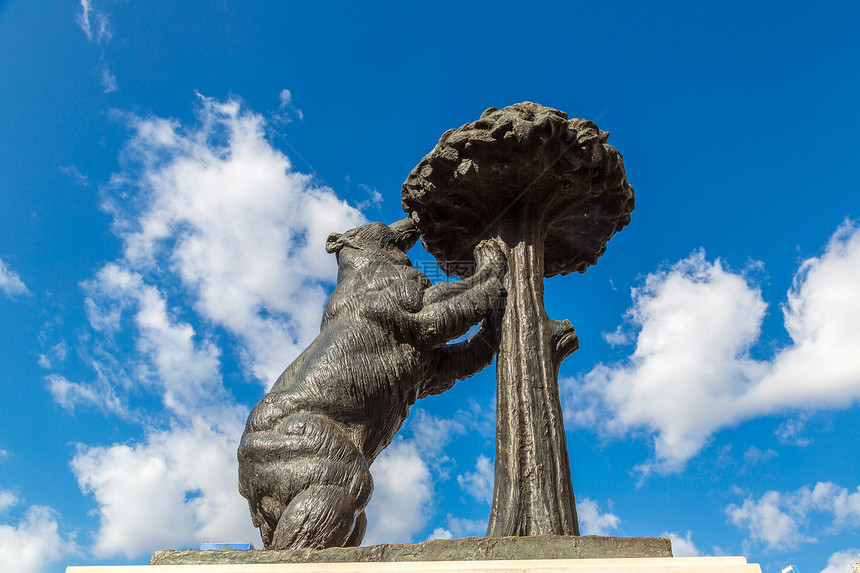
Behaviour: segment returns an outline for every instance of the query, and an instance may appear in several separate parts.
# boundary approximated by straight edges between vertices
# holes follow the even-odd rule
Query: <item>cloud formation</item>
[[[101,80],[103,91],[103,93],[111,93],[115,92],[119,90],[117,82],[115,75],[111,73],[107,65],[103,65],[101,72]]]
[[[90,0],[80,0],[81,10],[75,17],[77,23],[89,40],[93,40],[93,35],[90,16],[91,16],[92,6]]]
[[[164,293],[158,287],[146,283],[142,275],[121,264],[109,263],[99,270],[95,278],[86,284],[88,314],[93,328],[114,331],[122,328],[121,317],[126,312],[131,318],[129,326],[135,334],[135,350],[139,360],[135,369],[135,378],[161,396],[165,406],[176,415],[186,418],[204,412],[220,413],[225,403],[229,403],[229,397],[222,384],[220,372],[220,351],[214,341],[199,337],[192,325],[173,316]]]
[[[61,532],[57,512],[47,506],[30,505],[19,520],[8,519],[3,515],[22,502],[11,492],[0,489],[0,516],[3,520],[0,524],[0,570],[21,573],[35,573],[47,566],[77,551],[74,536]]]
[[[51,374],[46,377],[48,389],[55,402],[68,411],[74,411],[76,407],[84,405],[96,407],[115,414],[121,415],[125,414],[125,409],[110,384],[105,383],[104,379],[99,379],[98,383],[80,383],[70,381],[61,375]]]
[[[726,512],[731,523],[749,531],[752,541],[763,544],[769,549],[796,549],[801,543],[817,541],[816,539],[802,533],[800,520],[803,516],[800,508],[787,508],[788,502],[779,492],[769,491],[757,500],[749,498],[740,506],[733,504],[726,508]]]
[[[819,573],[844,573],[852,571],[854,565],[860,561],[860,548],[855,548],[837,552],[829,557],[826,567]]]
[[[845,529],[860,527],[860,486],[853,492],[829,482],[819,482],[813,487],[807,486],[791,492],[768,491],[758,498],[747,497],[741,505],[731,504],[725,510],[730,522],[734,525],[749,531],[751,541],[762,545],[769,550],[788,550],[795,549],[804,543],[816,542],[816,538],[808,534],[810,513],[818,512],[832,519],[830,525],[817,532],[832,535]]]
[[[482,422],[477,411],[459,412],[454,419],[434,416],[419,408],[414,408],[403,430],[389,447],[384,450],[370,468],[375,482],[373,496],[367,508],[368,527],[364,545],[415,541],[416,537],[427,525],[435,510],[434,500],[437,484],[448,479],[453,461],[445,454],[445,449],[453,439],[466,433],[468,428],[473,428]],[[486,522],[477,527],[475,522],[448,514],[445,527],[437,527],[430,538],[446,538],[466,532],[475,535],[476,527],[483,533],[486,529]]]
[[[21,294],[25,294],[29,291],[26,286],[15,271],[10,268],[0,259],[0,290],[10,298]]]
[[[119,91],[116,76],[111,72],[106,60],[105,47],[113,38],[113,34],[108,16],[105,12],[97,8],[92,0],[80,0],[80,11],[75,16],[75,21],[84,33],[88,41],[93,42],[100,47],[100,66],[98,70],[99,79],[105,94]]]
[[[426,540],[441,539],[449,539],[476,536],[484,536],[487,529],[487,522],[483,520],[471,520],[458,518],[448,513],[446,520],[446,527],[436,527]]]
[[[251,540],[260,548],[259,533],[252,526],[246,503],[237,493],[235,454],[241,432],[241,423],[235,415],[226,428],[213,428],[200,418],[188,425],[150,434],[143,443],[119,444],[107,447],[82,447],[72,462],[72,468],[83,492],[92,495],[97,503],[100,525],[92,550],[97,557],[123,556],[130,558],[159,548],[195,546],[205,539],[222,540]]]
[[[293,95],[289,89],[282,89],[279,95],[279,104],[278,113],[274,114],[275,121],[284,124],[290,123],[292,120],[292,116],[295,115],[301,121],[303,118],[303,113],[301,109],[295,107],[293,103]]]
[[[376,460],[371,469],[374,481],[374,491],[371,501],[366,510],[368,526],[364,544],[399,542],[410,542],[426,525],[430,516],[435,483],[440,477],[441,466],[447,459],[441,452],[454,436],[464,432],[464,427],[457,421],[429,415],[419,408],[413,408],[408,424],[409,438],[399,436]]]
[[[685,535],[678,532],[666,532],[662,533],[662,537],[668,537],[671,541],[672,551],[673,557],[698,557],[704,555],[694,543],[692,539],[692,533],[688,530]]]
[[[106,14],[96,8],[91,0],[80,0],[81,11],[75,16],[75,21],[82,30],[89,41],[95,41],[100,44],[109,42],[112,37],[112,33],[109,21]]]
[[[635,332],[635,350],[625,362],[608,365],[600,364],[579,379],[562,379],[567,419],[574,425],[595,427],[609,434],[620,435],[641,430],[654,434],[655,459],[638,467],[643,471],[677,472],[703,448],[713,434],[721,428],[767,414],[826,407],[845,408],[860,400],[860,360],[855,350],[860,346],[860,296],[860,229],[847,222],[833,235],[822,256],[803,261],[781,310],[791,343],[777,352],[770,361],[751,358],[751,347],[760,341],[762,322],[767,308],[760,291],[745,275],[728,270],[719,259],[710,263],[701,250],[666,269],[647,275],[643,286],[632,289],[633,304],[626,316],[628,326]]]
[[[364,545],[397,542],[413,542],[413,536],[424,528],[428,520],[427,509],[432,497],[434,480],[429,467],[415,444],[402,440],[398,440],[393,443],[377,458],[371,469],[374,481],[374,489],[372,499],[366,510],[368,525]]]
[[[494,471],[493,462],[484,455],[480,455],[476,461],[474,472],[467,472],[457,477],[457,481],[462,489],[469,494],[476,500],[491,505],[494,487]]]
[[[338,199],[331,189],[317,185],[311,177],[294,171],[288,158],[266,141],[262,116],[242,110],[238,101],[218,102],[201,96],[198,125],[190,128],[162,118],[127,118],[134,133],[124,156],[125,170],[114,177],[107,206],[114,215],[116,228],[125,245],[125,263],[132,268],[149,270],[161,263],[193,297],[193,310],[208,322],[221,326],[240,339],[243,361],[262,382],[269,384],[318,332],[321,312],[327,293],[325,286],[336,279],[336,261],[322,249],[329,232],[348,229],[364,222],[361,212]],[[122,193],[132,187],[133,199],[127,202]]]
[[[603,536],[610,535],[611,531],[617,529],[620,523],[620,518],[616,515],[610,512],[601,512],[599,504],[597,502],[586,497],[582,497],[576,502],[577,513],[582,535],[599,535]]]
[[[99,526],[91,549],[98,557],[124,556],[130,558],[166,546],[192,546],[204,539],[250,540],[261,545],[244,500],[238,495],[236,451],[249,406],[238,404],[223,383],[224,353],[239,357],[238,370],[243,378],[260,380],[260,394],[318,332],[322,306],[336,275],[336,263],[323,249],[327,234],[364,223],[363,215],[307,176],[294,171],[288,158],[266,140],[264,120],[234,100],[220,102],[201,96],[196,123],[187,125],[160,117],[123,116],[132,132],[121,158],[121,168],[103,188],[105,209],[113,216],[113,230],[123,243],[122,257],[105,265],[82,285],[91,332],[88,351],[95,381],[73,381],[56,371],[45,377],[55,400],[68,409],[89,405],[142,424],[142,439],[109,445],[80,445],[71,465],[81,489],[94,499]],[[162,411],[152,410],[152,397],[161,402]],[[402,450],[409,465],[408,447]],[[389,464],[397,467],[396,454]]]

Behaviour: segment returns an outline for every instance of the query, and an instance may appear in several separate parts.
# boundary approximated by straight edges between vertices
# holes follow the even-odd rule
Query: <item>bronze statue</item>
[[[489,108],[478,120],[446,133],[403,184],[402,201],[409,218],[388,226],[376,222],[330,237],[325,248],[338,256],[338,284],[325,308],[320,335],[282,374],[268,395],[252,409],[239,450],[240,487],[267,549],[360,545],[366,525],[364,510],[373,489],[369,465],[392,440],[416,399],[443,391],[488,365],[498,351],[495,486],[487,536],[579,535],[557,380],[561,362],[579,347],[571,322],[550,320],[543,307],[543,277],[586,271],[604,253],[607,241],[629,223],[635,200],[620,154],[607,143],[608,134],[589,121],[569,118],[561,111],[527,102],[501,109]],[[461,276],[461,281],[434,285],[412,266],[406,254],[421,232],[422,242],[447,274]],[[478,333],[460,344],[446,344],[483,320]]]
[[[393,438],[416,399],[445,390],[491,363],[498,344],[498,321],[492,318],[504,301],[502,282],[506,263],[499,246],[489,240],[474,246],[475,273],[464,281],[432,285],[425,275],[413,268],[406,254],[418,238],[418,232],[410,218],[393,224],[371,223],[328,238],[325,250],[338,256],[338,285],[326,304],[319,336],[280,376],[271,390],[251,411],[238,451],[240,492],[247,498],[255,526],[259,526],[266,549],[318,548],[360,545],[367,524],[363,511],[371,496],[373,482],[368,467]],[[460,344],[446,344],[459,337],[483,320],[480,331]]]

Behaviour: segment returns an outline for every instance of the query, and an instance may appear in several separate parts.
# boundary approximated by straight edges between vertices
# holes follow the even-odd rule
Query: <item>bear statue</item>
[[[420,236],[410,218],[392,224],[372,223],[327,238],[326,251],[336,254],[338,263],[337,286],[325,306],[319,336],[279,377],[269,393],[252,409],[238,451],[240,492],[248,501],[254,524],[259,527],[266,549],[318,548],[360,545],[366,528],[365,509],[374,486],[368,466],[389,445],[417,399],[449,389],[457,379],[465,379],[491,363],[498,347],[499,313],[505,297],[502,282],[506,265],[504,254],[494,241],[484,241],[474,249],[476,272],[461,281],[432,284],[424,274],[412,266],[406,254]],[[448,344],[481,322],[478,332],[463,342]]]

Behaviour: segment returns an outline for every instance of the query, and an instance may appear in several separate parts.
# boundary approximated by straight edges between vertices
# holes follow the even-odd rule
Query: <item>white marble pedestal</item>
[[[349,572],[368,573],[374,572],[387,573],[401,572],[408,573],[428,573],[433,572],[456,573],[695,573],[761,573],[760,565],[747,563],[745,557],[693,557],[677,558],[662,558],[559,559],[523,560],[450,561],[414,562],[267,564],[156,565],[128,566],[69,566],[65,573],[345,573]]]

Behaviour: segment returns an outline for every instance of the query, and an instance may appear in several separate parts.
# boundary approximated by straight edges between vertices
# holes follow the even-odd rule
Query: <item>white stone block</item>
[[[65,573],[345,573],[349,572],[364,573],[378,572],[383,573],[428,573],[433,572],[456,573],[692,573],[762,573],[758,564],[749,564],[744,557],[685,557],[679,558],[564,559],[469,561],[344,563],[178,565],[106,566],[69,566]]]

